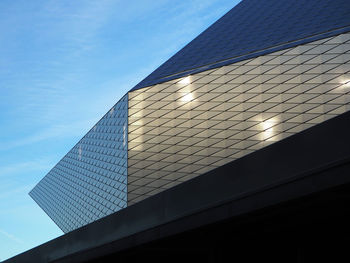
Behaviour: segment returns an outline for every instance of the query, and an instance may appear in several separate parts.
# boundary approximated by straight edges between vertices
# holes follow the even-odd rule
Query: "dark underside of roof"
[[[323,38],[350,31],[350,5],[349,0],[243,0],[226,14],[163,64],[133,88],[131,91],[173,79],[247,59]]]

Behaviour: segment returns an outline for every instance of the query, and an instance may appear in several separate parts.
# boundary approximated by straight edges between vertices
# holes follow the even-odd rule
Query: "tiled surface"
[[[68,232],[143,199],[293,134],[349,110],[350,77],[349,72],[349,34],[311,42],[312,39],[336,35],[338,31],[347,32],[350,27],[350,6],[347,0],[244,0],[136,86],[129,94],[122,98],[54,168],[48,173],[30,193],[33,198],[64,232]],[[199,72],[183,79],[175,79],[178,74],[188,74],[188,69]],[[246,56],[259,56],[254,51],[265,55],[248,60]],[[270,48],[283,49],[272,53]],[[219,61],[226,64],[218,69]],[[238,62],[232,64],[231,58],[235,58]],[[204,71],[205,65],[212,69]],[[302,42],[307,44],[295,46]]]
[[[126,95],[97,123],[37,185],[29,194],[61,229],[66,233],[121,209],[127,206],[127,117],[128,97]]]
[[[293,41],[320,34],[344,27],[350,26],[350,7],[349,0],[299,0],[295,1],[287,0],[244,0],[172,57],[136,86],[134,89],[137,89],[163,82],[162,78],[181,72],[231,58],[240,56],[272,47],[289,43]]]
[[[350,33],[321,40],[219,68],[199,73],[183,79],[178,79],[129,92],[128,177],[128,205],[136,202],[247,154],[340,114],[350,109]]]

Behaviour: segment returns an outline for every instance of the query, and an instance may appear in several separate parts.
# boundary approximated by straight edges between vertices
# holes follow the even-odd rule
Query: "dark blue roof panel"
[[[168,80],[216,67],[279,50],[311,41],[345,32],[350,31],[350,0],[244,0],[235,7],[168,60],[132,89],[133,90],[156,84]]]

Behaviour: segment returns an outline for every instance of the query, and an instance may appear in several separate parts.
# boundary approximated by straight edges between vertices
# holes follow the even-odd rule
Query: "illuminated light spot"
[[[184,96],[180,98],[182,99],[179,99],[183,102],[189,102],[193,100],[194,98],[192,93],[189,93]]]
[[[350,87],[350,79],[346,79],[348,80],[343,81],[343,83],[342,83],[344,87]]]
[[[272,127],[277,123],[269,121],[264,121],[263,123],[262,121],[262,126],[263,130],[269,131],[268,130],[272,131],[274,129],[270,127]]]
[[[131,149],[134,151],[144,151],[144,144],[139,144],[139,145]]]
[[[183,93],[190,93],[194,91],[195,89],[193,85],[191,84],[189,84],[187,85],[182,88],[180,89],[182,90],[178,90],[178,92]]]
[[[144,121],[141,119],[140,119],[136,121],[131,124],[131,125],[136,126],[143,126],[144,125]]]
[[[334,91],[341,92],[348,92],[348,90],[350,87],[350,79],[344,79],[338,83],[342,84],[335,89],[334,90]]]
[[[191,79],[190,76],[188,76],[184,78],[177,83],[182,84],[183,84],[187,85],[191,83]]]
[[[277,133],[273,127],[279,123],[279,122],[278,118],[272,118],[265,121],[261,122],[261,124],[260,124],[263,131],[262,133],[263,135],[264,140],[268,141],[272,140],[271,138],[277,134]]]
[[[272,137],[277,133],[275,133],[273,128],[270,128],[265,131],[264,132],[264,136],[265,140],[270,141],[272,140]]]
[[[126,124],[124,124],[123,129],[123,145],[125,148],[126,142]]]
[[[145,113],[146,111],[142,109],[137,112],[131,115],[131,118],[140,118],[145,116],[147,114]]]
[[[82,148],[80,145],[78,151],[78,157],[80,161],[82,158]]]
[[[262,129],[268,131],[266,130],[272,129],[272,127],[279,123],[279,120],[276,118],[272,118],[267,120],[266,120],[262,122],[261,121],[261,125]]]

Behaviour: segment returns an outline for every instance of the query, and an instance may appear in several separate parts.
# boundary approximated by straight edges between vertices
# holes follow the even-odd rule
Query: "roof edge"
[[[326,38],[335,36],[344,33],[350,32],[350,25],[345,27],[339,28],[329,31],[314,35],[312,35],[309,37],[291,41],[264,49],[255,51],[242,55],[219,61],[196,68],[191,69],[181,72],[166,76],[158,79],[154,81],[150,84],[143,85],[144,81],[148,76],[131,89],[129,92],[144,88],[164,82],[187,76],[193,74],[199,73],[204,71],[213,69],[231,64],[245,60],[257,57],[279,51],[285,49],[308,43]]]

